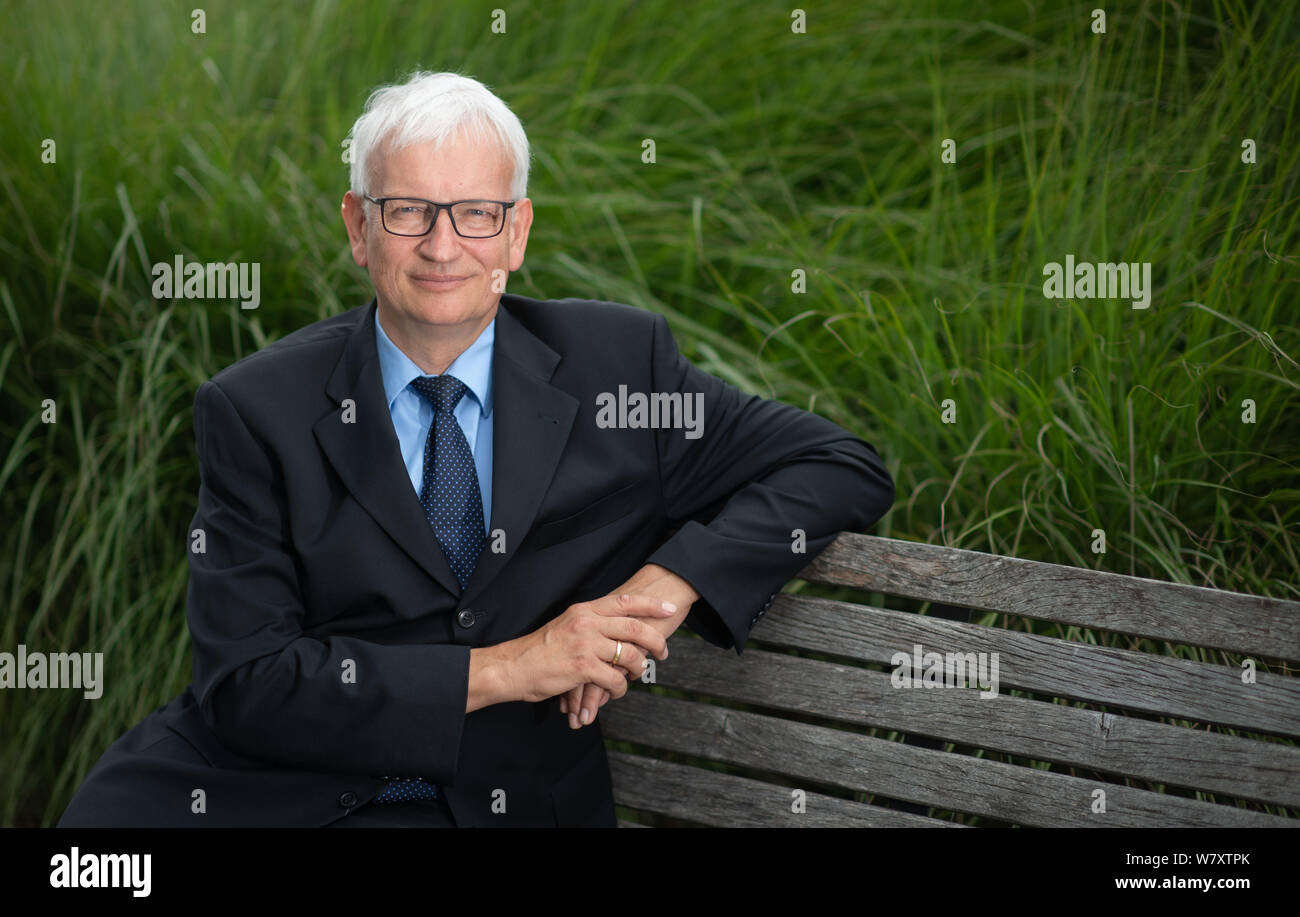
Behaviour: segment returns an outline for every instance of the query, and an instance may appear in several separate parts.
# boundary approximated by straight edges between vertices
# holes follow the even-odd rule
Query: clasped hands
[[[577,729],[594,722],[599,706],[628,692],[628,679],[641,677],[648,657],[667,659],[666,639],[679,625],[700,595],[683,579],[660,565],[647,564],[625,583],[602,598],[573,605],[544,626],[513,643],[511,668],[521,681],[512,692],[519,699],[538,703],[558,695],[561,711],[569,717],[570,728]]]

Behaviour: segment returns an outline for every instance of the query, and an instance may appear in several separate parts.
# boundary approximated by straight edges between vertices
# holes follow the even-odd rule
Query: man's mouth
[[[427,289],[442,290],[454,288],[467,279],[465,275],[443,275],[428,274],[424,275],[412,275],[413,281],[418,285]]]

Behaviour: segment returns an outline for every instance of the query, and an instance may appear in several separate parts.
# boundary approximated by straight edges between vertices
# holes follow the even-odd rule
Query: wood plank
[[[983,698],[977,689],[893,687],[889,673],[752,649],[738,656],[689,637],[675,636],[669,639],[670,658],[655,665],[655,681],[659,685],[860,726],[879,727],[1027,757],[1285,806],[1300,807],[1300,748],[1274,742],[1217,734],[1004,694]]]
[[[822,785],[878,794],[944,809],[989,817],[1026,826],[1109,827],[1300,827],[1300,819],[1289,819],[1227,805],[1220,805],[964,755],[917,747],[855,733],[695,702],[653,695],[637,689],[601,711],[603,736],[762,771]],[[1094,812],[1094,792],[1104,790],[1105,812]]]
[[[802,579],[917,599],[1014,614],[1080,626],[1269,658],[1300,661],[1300,602],[1244,594],[933,545],[844,532],[798,575]]]
[[[965,827],[953,823],[815,793],[807,793],[804,813],[791,812],[791,788],[751,779],[611,750],[608,754],[616,804],[715,827]]]
[[[754,641],[804,649],[887,666],[895,652],[911,653],[915,643],[935,653],[998,653],[1001,686],[1148,713],[1300,738],[1300,678],[1259,671],[1253,684],[1243,684],[1239,668],[1093,645],[845,602],[795,595],[778,595],[767,615],[750,632]]]

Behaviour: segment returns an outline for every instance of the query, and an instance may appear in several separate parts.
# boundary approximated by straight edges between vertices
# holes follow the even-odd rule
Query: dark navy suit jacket
[[[894,485],[874,448],[817,415],[741,392],[682,358],[662,316],[624,305],[582,300],[539,301],[506,293],[499,304],[494,355],[494,457],[491,526],[504,540],[489,538],[464,591],[457,584],[411,487],[385,400],[376,351],[374,302],[305,327],[223,370],[196,392],[195,427],[201,482],[191,544],[187,619],[193,642],[193,684],[116,741],[92,768],[59,825],[324,826],[377,794],[384,775],[423,776],[439,783],[459,826],[612,826],[615,820],[607,760],[598,724],[571,731],[555,697],[541,703],[509,702],[465,714],[470,650],[529,634],[572,604],[608,594],[649,561],[673,570],[701,594],[685,623],[707,641],[738,652],[776,592],[842,530],[867,530],[894,501]],[[622,386],[630,393],[703,393],[703,436],[691,440],[681,428],[605,428],[597,424],[598,396]],[[807,554],[791,550],[794,529],[806,532]]]

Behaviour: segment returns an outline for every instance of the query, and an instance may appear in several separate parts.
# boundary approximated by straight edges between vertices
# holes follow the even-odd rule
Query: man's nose
[[[459,246],[460,238],[453,227],[450,211],[444,207],[438,212],[433,226],[428,234],[424,237],[422,245],[430,255],[441,260],[448,260],[442,255],[454,253]]]

